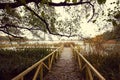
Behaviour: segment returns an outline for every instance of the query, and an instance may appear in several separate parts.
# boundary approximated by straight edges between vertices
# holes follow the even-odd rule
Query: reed
[[[108,52],[110,53],[104,54],[104,52],[101,56],[101,54],[97,54],[93,52],[94,53],[89,53],[88,55],[84,55],[89,62],[106,78],[106,80],[120,80],[120,46],[116,46],[110,51]]]
[[[0,52],[0,80],[9,80],[21,72],[26,69],[33,64],[47,55],[52,52],[50,48],[45,48],[45,47],[43,48],[29,48],[14,50],[7,50],[1,49]]]

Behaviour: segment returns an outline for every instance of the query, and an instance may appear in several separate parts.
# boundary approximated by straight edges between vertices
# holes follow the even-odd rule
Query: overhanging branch
[[[77,35],[66,35],[58,33],[55,33],[50,30],[49,25],[46,21],[47,20],[45,20],[36,13],[36,12],[26,5],[24,5],[27,9],[33,13],[34,13],[34,15],[40,19],[45,25],[47,30],[49,33],[50,34],[54,35],[63,36],[70,37],[75,36]]]
[[[90,1],[86,1],[84,2],[81,0],[79,2],[75,3],[71,3],[63,2],[57,3],[51,2],[41,3],[41,0],[24,0],[26,1],[25,4],[24,4],[18,0],[16,2],[12,3],[0,3],[0,9],[5,9],[7,5],[8,6],[12,8],[16,8],[22,6],[24,6],[30,11],[44,23],[48,32],[51,34],[56,35],[69,37],[76,36],[78,35],[65,35],[57,33],[52,32],[49,27],[49,25],[46,21],[46,20],[39,16],[36,12],[26,5],[27,4],[33,2],[35,2],[37,5],[38,3],[45,4],[51,6],[57,6],[55,7],[66,6],[74,6],[79,5],[86,4],[90,5],[93,11],[92,17],[88,20],[88,22],[93,18],[95,11],[93,3],[92,5]]]
[[[25,4],[27,4],[33,2],[37,4],[41,3],[42,4],[46,4],[46,5],[58,7],[63,6],[73,6],[85,4],[89,4],[91,7],[93,11],[93,13],[91,17],[88,21],[89,22],[94,16],[95,11],[93,3],[92,5],[90,1],[87,1],[83,2],[83,0],[78,1],[80,2],[72,3],[62,2],[58,3],[50,2],[46,2],[42,3],[42,0],[26,0]],[[17,7],[25,5],[21,2],[19,1],[21,0],[17,0],[17,2],[11,3],[0,3],[0,9],[5,9],[6,7],[7,6],[8,6],[12,8],[16,8]]]
[[[7,31],[0,29],[0,31],[11,36],[15,38],[24,38],[20,36],[18,36],[15,34],[13,34]]]
[[[27,4],[33,2],[37,4],[41,3],[42,4],[46,4],[50,6],[74,6],[84,4],[90,4],[90,1],[84,1],[86,2],[81,1],[74,3],[61,2],[59,3],[50,2],[46,2],[42,3],[42,0],[24,0],[26,1],[25,4]],[[17,2],[11,3],[0,3],[0,9],[5,9],[7,5],[8,6],[12,8],[16,8],[24,5],[23,4],[23,3],[19,1],[21,0],[17,0]]]

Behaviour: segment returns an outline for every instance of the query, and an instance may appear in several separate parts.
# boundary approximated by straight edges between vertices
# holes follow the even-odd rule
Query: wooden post
[[[74,56],[76,61],[77,59],[77,55],[76,54],[78,53],[74,52]]]
[[[88,75],[88,80],[93,80],[93,79],[90,68],[89,68],[87,64],[86,68]]]
[[[54,53],[51,58],[50,65],[49,69],[50,67],[50,71],[51,69],[54,57]]]
[[[32,80],[36,80],[37,77],[40,70],[42,64],[41,63],[38,67]]]
[[[55,59],[57,60],[58,56],[59,52],[58,54],[58,50],[55,55]]]
[[[82,64],[82,63],[80,59],[79,55],[77,55],[78,57],[78,62],[80,70],[81,72]]]
[[[88,72],[86,67],[85,65],[86,76],[85,80],[89,80]]]
[[[23,78],[22,76],[20,80],[24,80],[24,76]]]
[[[43,66],[41,64],[40,73],[40,80],[43,80]]]
[[[48,59],[48,66],[50,71],[50,66],[51,62],[50,64],[51,60],[50,57],[52,56],[50,56]]]

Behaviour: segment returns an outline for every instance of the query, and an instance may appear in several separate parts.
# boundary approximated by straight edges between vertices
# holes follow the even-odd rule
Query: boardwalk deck
[[[51,71],[44,77],[44,80],[82,80],[81,77],[79,69],[78,69],[76,61],[73,59],[73,57],[72,53],[71,48],[64,48],[62,53],[61,54],[60,58],[57,62],[57,63],[54,64]]]

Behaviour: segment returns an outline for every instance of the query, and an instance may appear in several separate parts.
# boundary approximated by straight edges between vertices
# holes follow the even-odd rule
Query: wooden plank
[[[41,63],[49,70],[50,70],[48,66],[43,62]]]

